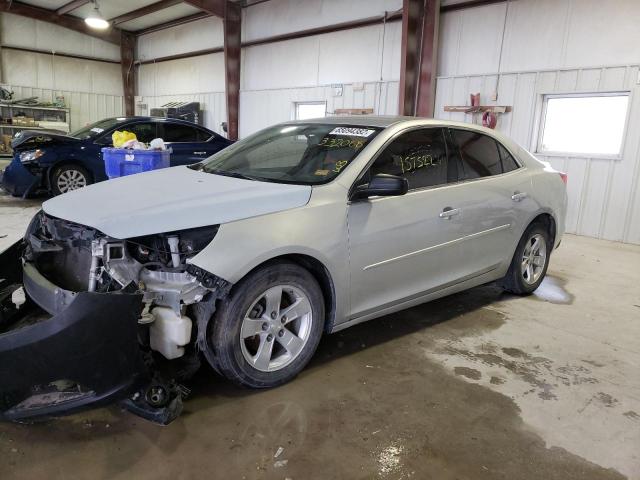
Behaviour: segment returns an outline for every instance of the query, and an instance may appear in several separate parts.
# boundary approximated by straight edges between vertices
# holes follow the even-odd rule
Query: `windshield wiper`
[[[248,175],[237,172],[221,170],[210,170],[209,173],[236,178],[255,181],[265,181],[262,179],[257,177],[253,177]]]

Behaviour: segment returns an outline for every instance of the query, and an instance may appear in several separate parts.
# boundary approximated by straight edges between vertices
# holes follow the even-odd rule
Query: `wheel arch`
[[[537,223],[542,224],[549,234],[552,246],[552,249],[555,248],[556,243],[557,227],[556,221],[553,215],[549,212],[541,212],[531,220],[527,226],[528,229],[532,224]]]

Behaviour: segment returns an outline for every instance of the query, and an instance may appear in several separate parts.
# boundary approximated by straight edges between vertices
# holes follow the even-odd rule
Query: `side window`
[[[121,130],[126,130],[131,132],[135,134],[139,142],[149,143],[152,140],[157,137],[156,130],[156,124],[149,122],[143,122],[141,123],[130,124],[122,127]]]
[[[502,169],[501,160],[496,141],[492,138],[484,134],[472,131],[452,129],[451,131],[453,140],[455,145],[459,150],[462,161],[461,164],[460,180],[466,180],[495,175],[503,173]]]
[[[497,142],[500,155],[502,161],[503,171],[505,173],[518,169],[519,167],[517,163],[513,157],[500,142]]]
[[[389,145],[385,149],[375,161],[368,172],[371,176],[379,174],[390,174],[407,178],[410,190],[445,184],[456,180],[455,172],[449,174],[443,131],[439,128],[429,128],[410,131],[402,134]]]
[[[211,138],[212,134],[209,132],[205,130],[197,129],[197,141],[205,142]]]
[[[165,142],[199,142],[198,130],[196,128],[186,125],[170,123],[163,123],[160,128],[163,129],[163,135],[162,137]]]

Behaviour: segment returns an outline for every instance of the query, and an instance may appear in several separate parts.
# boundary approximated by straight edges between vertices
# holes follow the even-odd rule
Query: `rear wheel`
[[[58,195],[87,186],[92,183],[91,178],[87,170],[79,165],[67,164],[55,168],[51,178],[51,189],[54,195]]]
[[[289,263],[283,263],[265,266],[240,282],[228,300],[223,301],[214,318],[210,336],[210,341],[219,371],[237,384],[254,388],[264,388],[276,386],[291,380],[301,371],[314,354],[322,334],[324,323],[324,303],[320,287],[312,275],[302,267]]]
[[[531,293],[536,290],[545,277],[548,266],[550,254],[552,247],[550,237],[548,232],[544,226],[538,223],[534,223],[527,228],[519,243],[506,276],[502,279],[502,285],[505,290],[520,295],[526,295]]]

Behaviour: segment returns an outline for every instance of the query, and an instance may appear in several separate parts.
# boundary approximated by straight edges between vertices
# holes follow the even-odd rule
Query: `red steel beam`
[[[233,140],[237,140],[238,136],[239,114],[240,74],[241,44],[241,7],[228,1],[225,6],[225,11],[223,19],[224,33],[225,86],[227,113],[227,134],[229,139]]]
[[[124,98],[125,114],[127,117],[135,115],[135,100],[136,78],[135,58],[136,36],[128,32],[121,31],[121,63]]]
[[[119,30],[111,27],[102,31],[93,29],[87,26],[83,19],[67,15],[57,15],[55,11],[45,9],[16,1],[9,2],[0,1],[0,12],[15,14],[58,25],[112,43],[119,45],[121,39]]]
[[[184,0],[184,2],[210,14],[216,16],[220,18],[224,18],[226,10],[228,4],[234,5],[234,9],[236,7],[241,8],[237,5],[232,3],[227,0]]]
[[[403,0],[402,36],[399,111],[400,115],[433,117],[437,57],[437,46],[440,5],[440,0]]]
[[[443,5],[440,10],[442,13],[446,12],[466,9],[476,7],[493,4],[506,2],[508,0],[470,0],[468,1],[447,5]]]
[[[68,13],[86,4],[91,2],[91,0],[74,0],[58,8],[55,12],[58,15],[63,15]]]
[[[109,22],[113,25],[124,23],[129,21],[170,7],[182,3],[182,0],[161,0],[155,3],[136,9],[109,20]]]

